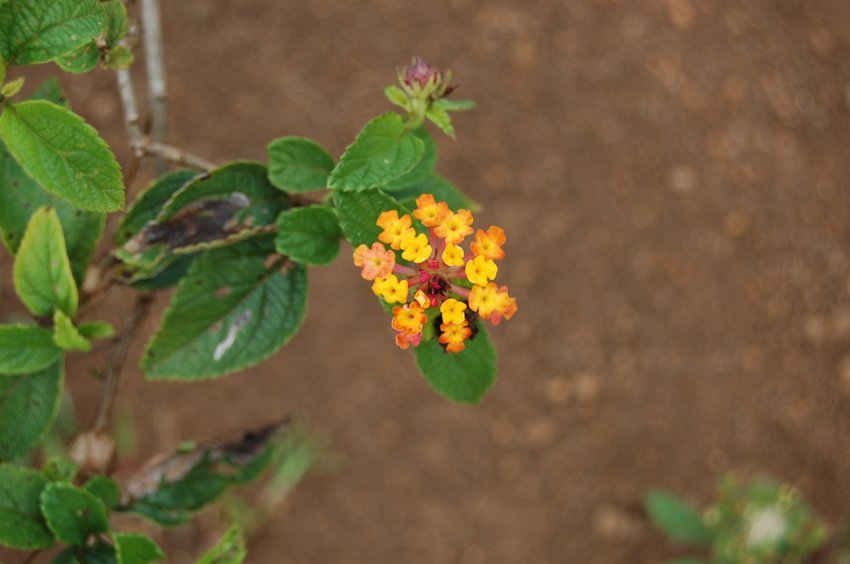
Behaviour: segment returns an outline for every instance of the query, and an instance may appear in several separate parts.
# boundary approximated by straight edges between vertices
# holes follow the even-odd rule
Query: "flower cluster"
[[[466,340],[473,338],[477,332],[476,324],[479,317],[496,325],[503,319],[510,319],[517,310],[516,300],[508,294],[508,288],[493,283],[498,271],[497,261],[506,256],[502,248],[506,239],[502,228],[492,226],[486,231],[478,229],[467,253],[461,246],[465,239],[473,234],[473,216],[469,210],[452,211],[445,202],[436,202],[432,194],[423,194],[416,200],[417,208],[413,213],[400,216],[396,210],[382,212],[375,223],[383,230],[372,247],[361,245],[354,250],[354,265],[361,267],[361,277],[372,282],[372,291],[390,304],[401,304],[393,308],[392,326],[396,333],[396,344],[403,349],[421,344],[423,330],[431,314],[440,333],[439,342],[447,351],[456,353],[464,350]],[[427,229],[427,233],[419,233],[414,226],[413,217]]]
[[[405,93],[412,98],[428,98],[439,99],[448,95],[456,88],[451,85],[452,71],[442,73],[419,57],[414,57],[410,67],[404,67],[398,70],[398,77],[400,85]]]

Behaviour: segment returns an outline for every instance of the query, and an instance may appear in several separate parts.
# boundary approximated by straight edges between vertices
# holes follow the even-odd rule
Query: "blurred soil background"
[[[216,381],[199,384],[146,383],[135,365],[145,340],[135,342],[116,409],[135,423],[137,454],[124,464],[134,464],[187,438],[213,438],[291,413],[330,438],[333,464],[307,478],[249,548],[249,563],[566,563],[657,562],[681,553],[647,525],[638,505],[648,487],[667,487],[703,504],[713,495],[716,477],[727,471],[763,473],[795,484],[832,523],[850,518],[850,63],[850,4],[844,0],[662,0],[400,1],[163,0],[171,143],[218,162],[239,158],[265,160],[265,144],[281,135],[309,135],[339,155],[365,121],[389,108],[380,91],[413,54],[454,72],[461,85],[456,96],[475,98],[480,108],[456,118],[457,142],[439,136],[439,170],[485,206],[476,223],[503,226],[509,238],[499,277],[519,299],[519,314],[490,333],[500,349],[500,378],[479,408],[453,405],[437,396],[417,374],[411,355],[394,347],[389,322],[344,252],[332,267],[313,269],[308,320],[293,341],[265,365]],[[75,109],[101,130],[125,164],[129,157],[113,74],[102,70],[61,80]],[[159,537],[174,562],[189,562],[216,539],[221,525],[208,512],[194,525]],[[91,357],[70,356],[67,373],[83,422],[93,413],[100,390],[87,373],[108,363],[105,350]],[[119,288],[98,314],[119,324],[129,311],[133,293]],[[168,298],[162,294],[143,332],[150,335]],[[21,311],[6,289],[3,314]],[[148,167],[129,189],[137,193],[151,176]],[[45,65],[33,77],[61,73]],[[8,282],[9,260],[0,263]]]

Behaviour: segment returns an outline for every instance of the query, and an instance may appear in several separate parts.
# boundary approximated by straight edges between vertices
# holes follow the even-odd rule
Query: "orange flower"
[[[404,331],[397,331],[396,334],[395,341],[398,347],[407,350],[411,345],[414,347],[418,346],[421,342],[422,336],[421,332],[414,334],[408,333]]]
[[[502,313],[508,305],[507,294],[500,293],[495,283],[490,283],[485,286],[474,286],[470,292],[469,299],[469,305],[471,310],[477,312],[483,319],[487,320],[497,312]]]
[[[417,209],[413,212],[413,216],[421,221],[425,226],[432,227],[438,226],[449,212],[448,205],[444,202],[435,202],[434,196],[430,194],[422,194],[416,199]]]
[[[473,232],[472,225],[473,221],[473,217],[470,211],[462,209],[455,213],[449,211],[441,222],[435,228],[435,234],[450,244],[457,245],[461,243],[465,237]]]
[[[500,227],[492,226],[485,232],[480,229],[476,232],[475,240],[471,245],[472,252],[477,256],[483,256],[488,259],[497,260],[504,258],[505,254],[502,248],[506,240],[504,232]]]
[[[391,210],[381,213],[376,223],[384,231],[377,238],[382,242],[388,244],[394,249],[399,250],[404,237],[410,233],[414,233],[412,226],[412,219],[407,213],[399,218],[397,210]]]
[[[472,333],[471,329],[467,326],[466,320],[462,324],[450,323],[444,323],[439,326],[442,332],[439,338],[439,342],[446,345],[446,352],[458,353],[465,349],[465,345],[464,341],[469,338]]]
[[[387,303],[406,303],[408,294],[408,280],[403,280],[399,281],[396,275],[391,274],[385,278],[375,278],[372,288],[373,292],[378,296],[383,297]]]
[[[394,317],[391,324],[396,331],[403,331],[413,334],[420,333],[427,318],[422,307],[417,302],[395,307],[392,311]]]
[[[375,242],[370,249],[365,245],[360,245],[354,250],[353,257],[355,266],[362,266],[361,277],[367,280],[373,280],[378,277],[385,278],[391,273],[395,265],[395,252],[386,249],[382,244]]]

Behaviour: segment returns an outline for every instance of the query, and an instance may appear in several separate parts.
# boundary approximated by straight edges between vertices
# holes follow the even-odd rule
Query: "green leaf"
[[[653,524],[673,540],[689,545],[700,546],[709,546],[712,540],[711,530],[703,522],[701,516],[697,509],[685,501],[671,493],[660,490],[652,490],[644,497],[644,507]]]
[[[98,339],[106,339],[111,338],[115,335],[115,331],[112,325],[104,321],[92,321],[79,324],[77,327],[78,332],[83,338],[91,340]]]
[[[98,541],[94,545],[88,546],[71,546],[57,556],[52,562],[52,564],[117,564],[117,558],[115,550],[112,546],[102,541]]]
[[[143,515],[162,525],[171,526],[185,522],[193,512],[217,499],[227,487],[252,482],[269,465],[278,446],[279,431],[286,423],[275,423],[245,433],[235,441],[202,444],[179,450],[166,457],[158,456],[125,481],[126,490],[134,500],[124,509]]]
[[[398,199],[404,206],[412,209],[416,208],[415,199],[422,194],[432,194],[436,201],[445,201],[451,210],[465,209],[476,211],[480,210],[480,205],[465,195],[451,182],[436,173],[432,173],[417,183],[393,192],[392,196]]]
[[[65,107],[69,106],[62,90],[61,85],[56,77],[51,77],[43,82],[29,98],[32,100],[47,100]]]
[[[454,100],[443,98],[434,102],[434,105],[438,106],[447,111],[466,111],[474,109],[478,106],[475,101],[468,99]]]
[[[57,539],[65,543],[83,546],[90,535],[106,532],[109,528],[108,512],[102,501],[93,494],[85,490],[64,482],[55,482],[46,486],[41,494],[41,510],[46,520],[48,527]]]
[[[137,533],[114,533],[112,536],[115,543],[115,547],[119,564],[145,564],[166,559],[165,555],[157,544],[149,537],[145,535]]]
[[[436,144],[433,138],[423,126],[413,132],[424,144],[424,152],[422,158],[412,170],[406,174],[386,184],[382,189],[388,192],[392,192],[423,181],[431,174],[437,161],[437,157]]]
[[[0,545],[22,550],[34,550],[48,548],[53,544],[53,536],[48,529],[40,512],[39,503],[40,494],[48,482],[44,474],[36,470],[10,464],[0,464]]]
[[[109,50],[104,57],[104,64],[107,68],[114,69],[128,69],[134,61],[134,54],[130,49],[121,45],[117,45]]]
[[[179,170],[164,175],[156,179],[143,191],[139,195],[130,207],[116,230],[116,241],[122,245],[131,239],[144,228],[147,223],[155,220],[162,211],[165,205],[173,195],[191,180],[199,176],[197,172],[189,170]]]
[[[27,224],[34,210],[46,205],[56,209],[61,222],[74,277],[78,284],[82,282],[85,270],[93,255],[105,225],[105,214],[80,210],[64,200],[45,191],[24,172],[8,151],[5,144],[0,140],[0,239],[13,255],[16,253]],[[41,89],[43,94],[60,100],[62,91],[53,90],[59,85],[55,80],[45,82]]]
[[[86,73],[94,69],[100,60],[100,53],[98,47],[93,41],[78,48],[55,59],[56,63],[63,71],[76,74]]]
[[[47,461],[43,466],[42,471],[50,482],[59,481],[72,482],[77,475],[79,470],[78,465],[69,459],[59,456],[54,456]]]
[[[121,498],[121,492],[119,487],[115,481],[104,475],[96,475],[91,478],[84,484],[83,488],[101,500],[108,509],[113,509],[119,505]]]
[[[421,159],[425,150],[423,141],[405,127],[400,116],[394,113],[387,113],[372,120],[364,127],[341,157],[339,162],[331,173],[329,185],[331,189],[357,191],[380,187],[412,170]]]
[[[197,564],[241,564],[244,560],[247,554],[243,533],[241,529],[238,525],[232,525],[225,533],[216,545],[203,555],[197,562]]]
[[[14,96],[19,93],[25,82],[25,77],[19,77],[19,78],[5,84],[0,89],[0,94],[5,98],[10,98]]]
[[[106,14],[106,29],[104,33],[104,38],[107,46],[111,48],[117,45],[119,41],[127,35],[129,27],[128,16],[126,6],[124,0],[110,0],[100,3]]]
[[[53,317],[54,327],[53,341],[56,346],[64,350],[77,350],[87,352],[91,351],[91,342],[82,335],[80,333],[74,325],[72,320],[60,310],[56,310]]]
[[[431,105],[426,112],[426,118],[433,123],[447,135],[452,138],[455,138],[454,129],[452,123],[451,116],[445,108],[438,105]]]
[[[97,0],[9,0],[4,4],[0,4],[0,54],[8,64],[22,65],[44,63],[86,44],[100,34],[104,24],[104,13]]]
[[[384,90],[385,95],[390,102],[408,111],[409,100],[406,94],[398,87],[393,85],[388,85]]]
[[[61,361],[45,369],[25,375],[0,377],[0,460],[11,460],[33,448],[47,434],[58,414],[62,396],[63,380],[63,371]]]
[[[14,265],[13,274],[16,291],[23,302],[34,315],[41,316],[51,315],[54,309],[60,309],[71,317],[76,313],[78,302],[78,294],[66,250],[61,224],[56,211],[51,208],[43,207],[37,210],[31,218],[19,248]]]
[[[466,349],[459,353],[446,353],[436,339],[422,342],[415,350],[417,365],[432,387],[443,396],[453,401],[474,404],[478,403],[494,382],[496,374],[496,354],[485,330],[480,326],[477,336],[466,342]]]
[[[375,224],[381,212],[396,209],[400,215],[408,212],[395,200],[380,190],[374,189],[361,192],[348,192],[336,191],[333,196],[335,205],[334,209],[339,219],[340,226],[347,240],[355,247],[361,244],[370,245],[376,241],[382,229]]]
[[[329,208],[320,206],[312,206],[304,208],[296,208],[284,212],[277,218],[278,233],[275,240],[276,249],[280,254],[285,255],[298,262],[309,265],[323,265],[331,263],[338,255],[340,247],[339,240],[343,235],[335,214]]]
[[[275,139],[268,146],[268,154],[269,166],[268,172],[271,183],[282,190],[293,193],[326,188],[328,176],[334,167],[334,160],[328,152],[318,144],[306,138],[291,136]]]
[[[271,250],[268,238],[248,241],[208,252],[195,261],[174,295],[159,330],[148,345],[143,358],[142,366],[149,380],[194,380],[224,375],[258,363],[272,355],[294,335],[305,317],[307,296],[307,276],[305,268],[296,263],[281,268],[280,264],[265,265],[265,260]]]
[[[59,361],[62,355],[61,351],[53,344],[51,332],[47,329],[32,325],[0,325],[0,375],[18,375],[30,373],[45,369]]]
[[[79,116],[67,109],[47,101],[32,100],[14,104],[6,104],[0,120],[0,133],[10,152],[25,171],[47,191],[62,197],[82,209],[93,211],[116,211],[124,206],[124,187],[120,168],[112,152],[98,133]]]

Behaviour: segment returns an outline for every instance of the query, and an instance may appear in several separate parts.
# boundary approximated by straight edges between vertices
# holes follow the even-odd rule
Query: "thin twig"
[[[163,48],[159,4],[158,0],[141,0],[141,14],[147,74],[147,82],[152,121],[151,136],[154,143],[165,143],[167,131],[166,85],[163,58]],[[163,174],[166,170],[165,158],[161,157],[154,160],[156,175]]]
[[[140,158],[145,154],[142,148],[143,138],[132,78],[128,69],[117,69],[116,74],[119,92],[123,106],[125,123],[129,139],[129,143],[136,157]]]
[[[130,316],[123,328],[112,355],[105,377],[97,412],[93,426],[93,431],[101,431],[105,429],[109,421],[110,413],[116,397],[121,376],[122,368],[137,330],[149,313],[153,300],[153,296],[149,294],[139,294],[137,298]]]
[[[141,147],[145,154],[159,157],[167,161],[209,172],[217,167],[217,165],[200,157],[186,152],[176,147],[150,140],[144,138]]]
[[[35,561],[36,558],[41,554],[42,550],[38,549],[30,553],[27,557],[23,562],[22,564],[30,564]]]

